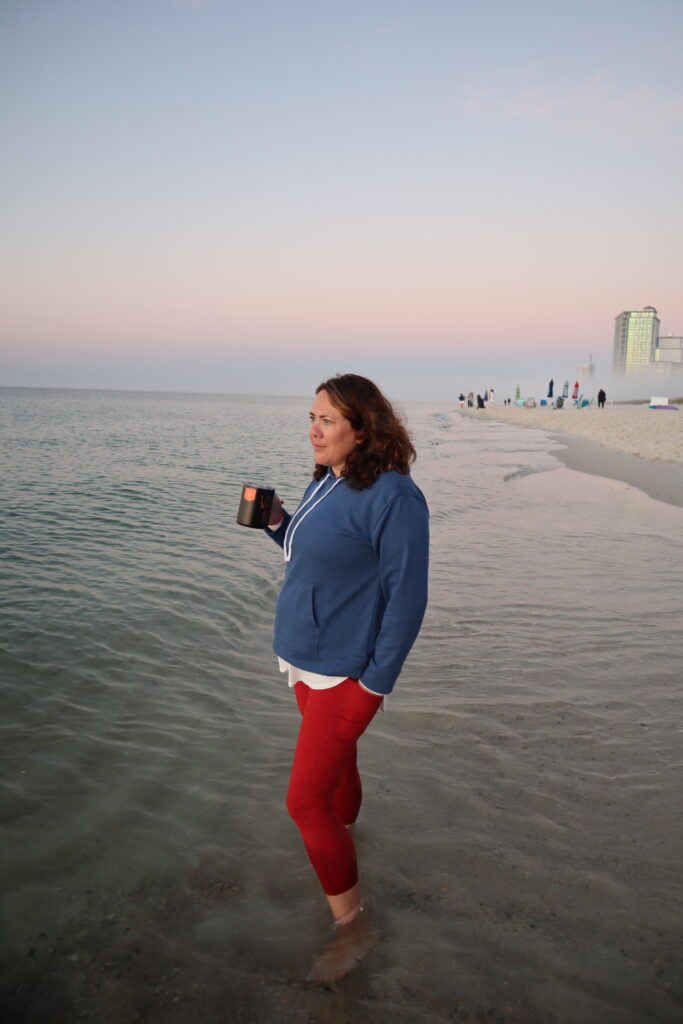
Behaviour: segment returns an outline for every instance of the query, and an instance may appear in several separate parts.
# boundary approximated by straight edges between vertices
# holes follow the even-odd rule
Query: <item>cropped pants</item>
[[[287,796],[287,809],[300,830],[308,855],[326,894],[338,895],[352,888],[358,881],[355,848],[347,827],[356,820],[362,800],[362,788],[357,766],[357,742],[382,703],[382,697],[371,694],[360,686],[357,680],[350,678],[329,689],[315,691],[300,681],[293,687],[302,717]]]

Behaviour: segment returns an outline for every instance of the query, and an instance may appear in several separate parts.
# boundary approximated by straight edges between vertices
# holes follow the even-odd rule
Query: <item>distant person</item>
[[[467,396],[467,404],[468,408],[472,408],[474,405],[474,396],[473,392],[469,392]]]
[[[597,399],[599,409],[600,408],[604,408],[606,400],[606,395],[605,391],[601,388],[598,392]]]
[[[477,409],[485,409],[485,404],[484,400],[482,396],[478,394],[477,397]]]
[[[461,392],[459,396],[459,401],[460,407],[461,409],[465,407],[466,398],[465,394]]]
[[[494,388],[490,388],[489,391],[488,396],[488,400],[490,404],[494,404]]]

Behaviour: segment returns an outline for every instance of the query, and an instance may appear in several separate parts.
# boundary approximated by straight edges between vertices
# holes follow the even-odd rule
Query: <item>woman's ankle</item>
[[[362,901],[347,912],[334,920],[334,928],[342,927],[349,924],[361,914],[364,908]]]
[[[335,922],[341,921],[344,923],[353,919],[357,915],[359,906],[361,905],[361,895],[358,883],[357,881],[352,887],[339,894],[331,895],[327,894],[327,898],[331,913]]]

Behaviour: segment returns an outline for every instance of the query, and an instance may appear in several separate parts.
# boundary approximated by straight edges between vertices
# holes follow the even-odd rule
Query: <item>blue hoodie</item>
[[[362,490],[352,489],[344,478],[335,478],[330,470],[321,482],[312,481],[293,517],[286,513],[279,529],[268,532],[290,557],[276,608],[274,646],[277,655],[298,668],[325,675],[359,678],[365,687],[379,694],[390,693],[419,631],[427,602],[428,548],[428,509],[423,495],[409,476],[393,471],[383,473],[372,486]]]

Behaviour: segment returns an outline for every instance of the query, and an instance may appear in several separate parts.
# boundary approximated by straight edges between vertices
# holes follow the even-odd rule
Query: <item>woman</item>
[[[354,844],[348,830],[357,817],[363,795],[356,762],[356,743],[393,687],[421,626],[427,599],[428,509],[423,496],[408,474],[416,451],[390,403],[371,381],[353,373],[329,379],[318,386],[310,413],[309,435],[316,462],[313,479],[294,515],[286,513],[276,495],[267,531],[284,550],[286,573],[276,610],[274,646],[282,671],[288,671],[302,717],[287,798],[287,808],[300,830],[310,859],[326,895],[337,928],[354,923],[362,909]]]

